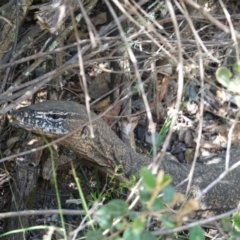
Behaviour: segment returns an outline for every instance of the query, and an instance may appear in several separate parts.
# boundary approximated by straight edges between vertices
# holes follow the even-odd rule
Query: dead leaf
[[[121,119],[120,123],[121,137],[123,142],[128,145],[131,146],[132,149],[136,150],[135,140],[134,136],[134,132],[133,132],[137,125],[140,118],[140,116],[132,116],[134,117],[126,118]]]
[[[169,78],[166,76],[165,76],[162,81],[161,87],[157,94],[156,98],[155,102],[156,100],[157,106],[159,102],[160,103],[164,97],[166,92],[168,88]]]
[[[157,93],[155,99],[155,101],[151,103],[149,104],[151,105],[149,105],[151,109],[152,109],[157,106],[159,106],[159,105],[164,97],[166,92],[168,88],[168,86],[169,78],[165,76],[162,81],[162,82],[161,86],[158,86]]]
[[[185,141],[186,146],[191,148],[194,147],[195,143],[194,145],[194,138],[191,130],[189,129],[188,129],[185,134],[184,139],[184,143]]]
[[[231,126],[229,125],[220,125],[216,127],[216,132],[220,135],[221,139],[221,140],[223,143],[227,143],[228,139],[228,134]],[[240,124],[236,124],[236,125],[232,133],[231,140],[232,144],[235,145],[240,145]]]
[[[116,117],[118,117],[122,106],[122,102],[118,102],[114,107],[105,114],[102,118],[110,127],[115,121],[116,119]]]
[[[107,21],[107,17],[106,12],[102,12],[98,14],[97,15],[93,20],[94,27],[95,26],[105,24]]]
[[[88,38],[89,34],[81,31],[79,29],[77,33],[79,35],[77,36],[81,39],[84,39]],[[68,39],[68,43],[72,43],[76,42],[76,35],[74,30],[69,37]]]
[[[109,85],[110,77],[110,73],[102,73],[98,75],[97,75],[88,88],[89,94],[91,98],[92,99],[96,99],[102,96],[110,91]]]
[[[109,96],[107,97],[102,100],[101,100],[92,106],[92,109],[96,111],[103,111],[107,109],[108,106],[109,108],[110,102],[110,98]]]
[[[194,157],[195,152],[194,149],[190,148],[187,148],[185,151],[185,159],[188,164],[192,164]]]

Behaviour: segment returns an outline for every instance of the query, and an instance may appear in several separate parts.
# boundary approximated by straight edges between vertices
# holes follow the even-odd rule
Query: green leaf
[[[134,231],[141,232],[144,230],[145,222],[143,221],[139,218],[137,218],[133,223],[133,227]]]
[[[232,220],[233,224],[236,229],[236,230],[240,231],[240,214],[236,213],[233,213],[233,217]]]
[[[111,201],[105,206],[108,208],[109,215],[110,213],[112,217],[115,218],[121,217],[127,214],[128,212],[128,204],[124,201],[119,199],[115,199]]]
[[[157,238],[148,231],[144,230],[141,235],[141,240],[147,240],[145,239],[150,240],[157,240]]]
[[[149,169],[148,169],[144,167],[144,168],[141,169],[141,175],[143,184],[150,189],[154,189],[156,186],[156,178]]]
[[[164,215],[162,219],[163,225],[168,229],[172,229],[176,228],[176,224],[172,219],[170,216],[166,215]]]
[[[134,240],[132,239],[137,240],[141,240],[141,232],[137,232],[136,230],[136,232],[131,228],[127,229],[126,229],[123,234],[122,238],[124,239],[122,240]]]
[[[126,229],[126,224],[125,224],[121,221],[115,225],[114,226],[116,229],[121,231],[125,229]]]
[[[104,240],[104,236],[103,236],[101,231],[99,230],[95,230],[97,231],[91,231],[87,232],[86,236],[86,240]]]
[[[220,221],[222,221],[222,224],[224,231],[228,232],[232,229],[232,225],[231,218],[229,217],[225,217],[227,218],[224,218]]]
[[[157,198],[157,200],[156,198],[152,206],[152,210],[154,211],[158,211],[163,209],[164,208],[164,204],[161,198]]]
[[[167,186],[167,187],[163,189],[163,200],[167,203],[169,203],[173,201],[173,199],[175,192],[174,188],[171,186]]]
[[[240,65],[237,63],[236,63],[233,65],[233,69],[234,73],[239,74],[240,72]]]
[[[230,231],[230,235],[235,239],[239,239],[240,236],[240,232],[234,228]]]
[[[204,240],[205,238],[203,229],[199,226],[196,226],[192,228],[189,233],[189,239],[192,240]]]
[[[144,186],[140,189],[140,199],[142,203],[145,203],[149,201],[151,197],[152,193],[153,192]]]
[[[100,208],[96,213],[96,219],[100,226],[100,227],[104,229],[111,228],[113,221],[114,218],[122,217],[128,213],[128,205],[125,201],[117,199],[111,201],[106,205]]]
[[[163,143],[166,136],[169,130],[172,120],[171,118],[167,118],[164,123],[159,133],[158,134],[156,142],[156,149],[160,149],[159,148],[162,144]],[[150,152],[151,156],[153,152],[153,147]]]
[[[232,74],[231,72],[228,68],[224,67],[221,67],[217,69],[216,73],[216,77],[217,81],[225,87],[228,87],[230,82],[231,76],[232,78]]]
[[[134,220],[139,217],[140,213],[136,212],[130,212],[129,217],[129,219],[133,221]]]
[[[164,177],[162,183],[161,182],[162,187],[166,187],[167,186],[172,182],[172,177],[169,175],[164,175]]]
[[[231,79],[231,80],[228,86],[228,90],[234,92],[234,93],[238,93],[239,95],[240,91],[240,74],[236,75]]]
[[[107,206],[105,206],[101,207],[98,211],[97,209],[96,215],[96,219],[101,228],[106,229],[111,228],[113,220],[113,218],[109,212]]]
[[[145,230],[141,231],[137,231],[139,230],[135,228],[129,228],[128,230],[127,228],[123,234],[123,239],[126,240],[156,240],[156,237],[155,237],[149,232]]]

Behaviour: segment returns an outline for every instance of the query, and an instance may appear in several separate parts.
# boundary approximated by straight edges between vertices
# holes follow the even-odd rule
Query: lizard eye
[[[59,114],[48,114],[47,117],[50,118],[55,119],[56,120],[61,118],[62,116]]]

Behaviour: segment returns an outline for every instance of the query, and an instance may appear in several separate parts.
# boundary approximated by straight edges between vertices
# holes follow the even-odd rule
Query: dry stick
[[[106,0],[105,2],[109,9],[118,26],[119,32],[124,42],[128,52],[130,58],[133,64],[135,71],[136,75],[142,95],[143,101],[146,108],[147,116],[149,120],[150,124],[153,121],[148,101],[147,100],[146,95],[144,91],[143,85],[140,77],[136,59],[131,49],[130,47],[129,49],[128,43],[122,28],[119,22],[118,21],[117,17],[111,6],[111,4]],[[122,12],[124,14],[130,19],[131,17],[122,7],[119,3],[119,2],[114,0],[114,2]],[[133,191],[132,191],[129,196],[128,199],[129,200],[134,196]],[[137,203],[138,199],[139,198],[135,198],[134,203]],[[140,183],[141,179],[138,183],[139,185]],[[134,205],[130,206],[133,207]]]
[[[72,239],[70,240],[75,240],[78,235],[78,231],[79,232],[83,230],[86,231],[86,229],[87,229],[93,225],[96,221],[97,220],[92,220],[90,221],[89,221],[85,224],[79,226],[79,227],[69,234],[71,237],[72,235]],[[77,239],[79,239],[78,237]]]
[[[4,112],[6,113],[6,109],[8,109],[7,111],[8,111],[15,106],[20,102],[31,96],[31,94],[35,93],[41,87],[46,83],[52,79],[48,79],[37,85],[39,87],[37,90],[36,85],[30,90],[31,89],[27,89],[27,92],[13,104],[8,105],[4,110],[5,110]],[[44,59],[40,59],[33,64],[26,70],[25,69],[24,77],[21,77],[16,80],[17,83],[23,81],[25,77],[25,76],[29,75],[30,72],[34,70],[37,66],[41,64]],[[62,39],[64,39],[62,38],[68,35],[68,34],[71,30],[71,28],[70,27],[65,29],[59,38]],[[88,5],[87,9],[91,10],[93,5],[91,4],[96,4],[96,0],[92,0]],[[55,48],[55,43],[61,41],[54,41],[52,45],[48,48],[50,49]],[[56,74],[56,70],[53,71],[49,73],[51,76],[51,73],[55,72]],[[60,74],[64,71],[59,71],[58,74],[58,75]],[[56,77],[57,75],[55,74],[51,77]],[[79,22],[81,18],[78,18]],[[63,70],[60,68],[59,68],[59,70]],[[0,111],[0,115],[2,111]],[[28,91],[29,90],[31,91]]]
[[[15,2],[12,2],[9,9],[8,10],[8,6],[4,11],[4,5],[0,10],[2,10],[3,14],[6,14],[6,12],[12,12],[10,16],[9,16],[12,21],[16,21],[14,27],[13,25],[7,26],[10,24],[4,24],[1,29],[1,25],[0,23],[1,34],[2,36],[0,42],[3,42],[0,47],[0,51],[7,50],[7,48],[11,46],[11,45],[13,41],[13,50],[11,54],[14,54],[16,50],[18,34],[19,30],[19,26],[25,17],[27,11],[28,10],[24,8],[29,8],[30,4],[31,1],[26,2],[20,1],[19,3]],[[7,81],[8,77],[9,79],[10,68],[8,68],[5,73],[1,83],[0,93],[2,93],[6,85]],[[10,72],[13,78],[13,73],[14,71]],[[18,14],[20,10],[21,14]],[[27,6],[22,6],[24,4]],[[1,57],[2,59],[2,55],[0,53]]]
[[[117,1],[114,1],[115,3],[124,14],[135,24],[140,28],[142,28],[139,24],[139,23],[134,20],[130,14],[124,9],[123,8]],[[146,96],[143,93],[143,98],[144,104],[146,107],[148,119],[150,120],[150,124],[151,122],[151,115],[150,110]],[[149,26],[143,18],[136,12],[134,8],[130,7],[132,6],[128,1],[126,2],[128,6],[140,19],[146,23],[146,26],[150,27]],[[140,71],[136,72],[141,92],[144,93],[144,90],[140,79],[139,72]],[[147,31],[145,32],[148,37],[153,40],[153,44],[154,42],[160,49],[161,47],[161,46]],[[158,167],[154,167],[156,168],[152,171],[156,172]],[[157,30],[150,28],[154,33]],[[177,61],[174,56],[173,58],[170,54],[170,56],[175,60],[176,63]],[[166,51],[167,55],[169,55],[169,51],[168,53],[165,49],[165,53]],[[158,36],[160,35],[156,33]],[[131,60],[133,61],[132,58]],[[169,140],[170,142],[170,137]],[[137,69],[136,67],[135,69]],[[131,56],[130,57],[131,59]],[[134,65],[134,62],[133,63]],[[166,149],[165,150],[166,152]]]
[[[226,176],[229,170],[229,161],[230,157],[229,154],[231,142],[231,135],[236,122],[235,123],[232,127],[229,132],[228,149],[226,157],[226,170],[220,175],[218,179],[215,180],[215,181],[202,191],[202,194],[200,194],[195,198],[198,199],[202,196],[202,195],[206,193],[222,179]],[[194,159],[191,170],[189,174],[189,181],[187,191],[188,192],[190,188],[190,184],[192,181],[194,168],[196,163],[197,153],[199,150],[201,134],[200,130],[201,130],[202,125],[202,121],[200,121],[201,126],[199,128],[198,138],[197,142],[196,151],[194,157]],[[233,27],[229,18],[229,22],[233,40],[236,40],[236,36],[234,30],[233,32]],[[201,118],[202,120],[203,106],[203,93],[201,90],[201,104],[200,106]],[[203,73],[203,68],[201,72],[200,70],[201,82],[201,87],[203,90],[203,76],[202,71]],[[196,35],[194,29],[192,29],[194,36]],[[187,17],[185,18],[190,22],[191,20]],[[201,58],[200,63],[202,63],[202,58]],[[186,15],[188,14],[186,13],[188,12],[184,11]],[[200,55],[199,53],[199,57],[201,57],[201,53]],[[203,65],[200,65],[200,67],[203,67]],[[223,4],[222,7],[224,8]]]
[[[166,17],[166,18],[159,20],[158,22],[160,25],[163,24],[173,21],[172,20],[170,17]],[[224,16],[218,16],[213,14],[212,16],[216,19],[221,20],[226,20],[226,16],[222,15]],[[191,19],[198,20],[204,20],[206,21],[204,17],[200,16],[191,16]],[[240,14],[232,14],[231,17],[232,19],[239,20],[240,18]],[[176,15],[176,19],[179,20],[185,20],[185,17],[182,15]]]
[[[229,131],[228,138],[227,150],[225,164],[225,170],[221,175],[220,173],[219,177],[210,184],[204,189],[203,189],[201,193],[196,196],[197,201],[199,199],[215,186],[218,183],[231,171],[240,166],[240,161],[237,162],[229,168],[230,155],[231,143],[231,138],[233,130],[237,122],[237,121],[239,114],[237,114],[234,124],[231,127]]]
[[[200,111],[199,121],[198,132],[197,142],[195,150],[194,158],[192,164],[188,177],[188,183],[186,191],[186,195],[190,191],[190,187],[193,179],[193,176],[196,165],[197,158],[199,154],[199,150],[201,145],[201,138],[203,122],[203,112],[204,108],[203,97],[203,91],[201,91]],[[198,53],[199,59],[199,63],[200,67],[199,72],[200,70],[201,89],[204,89],[204,71],[202,55],[201,48],[200,50],[201,40],[199,45],[199,41],[200,37],[198,36],[197,32],[194,27],[193,23],[189,15],[186,7],[184,3],[182,1],[182,5],[184,9],[182,9],[178,2],[175,0],[175,3],[184,15],[188,22],[192,32],[193,33],[196,40],[197,47],[199,54]]]
[[[183,60],[182,51],[181,38],[174,10],[172,4],[169,0],[167,0],[166,3],[169,10],[170,15],[172,19],[174,28],[176,35],[177,40],[178,56],[178,64],[177,68],[178,72],[178,89],[176,103],[175,107],[176,109],[175,114],[173,114],[172,121],[169,130],[168,134],[165,140],[161,151],[156,157],[155,162],[158,162],[155,166],[155,172],[156,172],[160,165],[163,159],[165,153],[170,141],[172,134],[174,125],[175,125],[178,116],[177,112],[178,112],[180,108],[183,90],[184,83]]]
[[[11,26],[11,27],[15,26],[10,22],[12,21],[10,21],[6,18],[2,16],[0,16],[0,20],[1,19]]]
[[[144,23],[149,31],[155,33],[155,35],[159,38],[161,43],[162,43],[166,46],[173,52],[175,51],[175,47],[174,47],[170,44],[171,42],[171,37],[168,38],[170,39],[167,39],[157,32],[155,28],[152,27],[152,25],[148,24],[144,18],[136,11],[136,14],[140,20]],[[139,5],[139,4],[134,1],[132,1],[134,5],[135,8],[139,10],[138,11],[145,15],[146,18],[149,18],[149,14],[144,11]],[[159,49],[163,51],[163,52],[175,62],[177,62],[177,59],[173,56],[171,55],[169,56],[169,53],[162,45]],[[157,21],[149,19],[150,20],[152,21],[153,25],[155,25],[157,29],[159,29],[161,32],[163,28]],[[188,58],[188,59],[194,63],[195,63],[189,55],[185,52],[185,54]],[[150,34],[150,39],[152,39],[152,37]],[[166,34],[167,37],[170,34]],[[154,38],[153,38],[154,40],[156,39]],[[154,43],[156,42],[154,41],[153,41]]]
[[[61,68],[61,67],[48,73],[43,75],[44,76],[39,77],[32,81],[30,81],[36,83],[36,85],[35,86],[31,86],[27,88],[25,93],[13,103],[10,104],[0,111],[0,116],[1,114],[5,114],[8,112],[18,104],[26,99],[30,97],[36,92],[45,84],[49,82],[52,78],[57,76],[63,72],[63,71],[72,68],[68,66],[64,67],[66,68]]]
[[[8,64],[9,66],[7,67],[11,67],[14,65],[9,65],[13,62],[23,53],[23,51],[31,47],[31,46],[35,46],[38,40],[46,34],[44,33],[39,36],[39,32],[41,32],[39,25],[35,24],[31,29],[26,31],[25,34],[17,45],[17,47],[18,51],[12,57],[10,52],[7,52],[1,60],[0,63],[0,68],[1,70],[3,65],[4,66],[9,60],[13,60],[9,63]],[[38,34],[38,37],[35,36]]]
[[[223,214],[217,215],[216,216],[201,220],[197,221],[195,221],[192,223],[176,228],[175,228],[172,230],[168,230],[160,229],[152,232],[153,235],[156,236],[165,235],[180,232],[191,229],[192,228],[195,226],[199,226],[215,221],[220,220],[227,217],[231,216],[234,212],[238,211],[240,209],[233,209]]]
[[[87,226],[92,226],[92,224],[97,220],[93,220],[89,221],[86,223],[84,222],[87,220],[88,216],[93,214],[96,213],[97,209],[99,206],[99,205],[96,201],[93,205],[93,207],[89,210],[89,214],[84,213],[86,214],[85,215],[78,227],[69,234],[71,236],[72,236],[71,240],[77,239],[76,238],[79,232],[85,229],[86,229]]]
[[[73,57],[67,62],[62,66],[56,69],[33,80],[23,84],[17,87],[15,87],[15,90],[21,89],[30,85],[37,84],[39,88],[51,80],[51,78],[55,77],[62,73],[63,72],[68,70],[74,67],[79,67],[77,60],[77,56],[76,55]],[[12,101],[12,98],[13,100],[15,96],[19,96],[23,95],[25,90],[30,91],[33,93],[34,93],[39,89],[32,89],[32,86],[27,89],[24,89],[24,91],[20,93],[19,92],[13,95],[7,96],[9,97],[2,98],[2,100],[0,100],[0,104],[1,102],[5,102],[5,100]],[[20,100],[18,98],[17,102],[18,100],[17,104],[15,101],[15,105],[8,106],[8,107],[1,110],[0,109],[0,114],[5,114],[21,101],[25,100],[28,96],[25,98],[24,99],[24,95]],[[89,45],[86,46],[81,49],[81,50],[83,54],[89,49]],[[12,89],[10,89],[5,93],[8,93],[12,92]],[[95,54],[95,52],[94,51],[91,55]],[[43,81],[45,82],[40,82]]]
[[[136,59],[132,50],[129,46],[129,44],[121,25],[115,12],[114,12],[112,7],[108,0],[105,1],[116,23],[119,30],[120,35],[124,42],[130,59],[132,61],[138,83],[141,91],[144,104],[146,108],[148,119],[150,121],[150,125],[153,122],[152,117],[150,110],[150,109],[146,96],[141,79],[140,75],[139,74],[139,70],[137,64],[137,59]],[[126,11],[122,7],[119,3],[118,1],[114,0],[113,1],[118,8],[122,11],[122,13],[127,15]]]
[[[81,210],[77,210],[59,209],[50,209],[48,210],[27,210],[14,212],[10,212],[0,213],[0,217],[1,219],[4,218],[16,217],[27,216],[39,215],[54,214],[59,214],[60,212],[65,215],[84,215],[86,214],[85,211]]]
[[[6,72],[11,70],[10,66],[11,67],[14,67],[15,70],[15,64],[11,64],[14,60],[18,58],[19,55],[23,53],[23,52],[26,48],[25,46],[31,47],[32,46],[33,46],[36,41],[37,40],[33,41],[28,45],[27,42],[24,41],[19,43],[20,47],[22,45],[24,45],[22,49],[21,49],[16,53],[14,55],[11,59],[10,63],[9,63],[10,67],[9,68],[7,68]],[[11,88],[6,91],[5,92],[1,94],[1,98],[4,98],[4,96],[9,96],[9,100],[10,99],[12,99],[12,95],[10,96],[8,95],[10,95],[9,93],[14,91],[16,88],[11,86]],[[40,52],[44,51],[47,46],[46,46],[48,43],[52,38],[51,36],[45,43],[41,49]],[[40,30],[39,26],[38,28],[33,28],[32,34],[35,34],[37,30],[41,31]],[[5,77],[7,77],[9,75],[5,73]],[[2,60],[4,63],[5,59],[5,55],[4,58]],[[28,41],[31,36],[29,36],[29,38],[25,40]],[[12,74],[14,73],[14,69],[13,71],[12,69]],[[2,91],[4,89],[3,85],[2,87]],[[8,58],[7,53],[6,58],[6,59]],[[16,84],[16,80],[15,83],[13,84]],[[3,65],[1,64],[2,67],[4,64]],[[9,64],[5,64],[6,65],[8,65]],[[1,100],[0,102],[1,104]]]
[[[80,75],[82,79],[84,88],[85,102],[88,116],[89,122],[90,123],[89,126],[90,134],[91,138],[94,138],[94,134],[93,130],[91,114],[90,109],[90,97],[88,93],[86,76],[85,73],[84,69],[83,56],[79,45],[77,45],[78,56],[78,60],[80,71]],[[76,36],[77,41],[80,41],[79,37],[77,33],[77,27],[74,21],[74,17],[72,9],[70,9],[71,16],[74,29],[75,33],[75,38]],[[78,0],[80,8],[85,19],[85,21],[88,17],[87,18],[87,14],[85,11],[80,0]],[[97,1],[98,0],[93,0],[96,1],[91,4],[96,5]],[[89,23],[89,20],[86,21]],[[95,43],[94,45],[96,45]]]
[[[24,72],[15,82],[15,84],[17,84],[23,81],[26,77],[27,76],[38,66],[45,60],[43,59],[38,59],[37,61],[33,63],[30,67],[27,68]],[[67,27],[55,41],[50,45],[48,49],[51,50],[55,48],[59,45],[57,44],[63,40],[72,30],[72,28],[71,27]],[[86,7],[89,11],[93,8],[92,7],[96,5],[96,0],[91,0],[87,7]],[[81,20],[81,14],[79,14],[79,16],[80,17],[76,18],[78,22],[79,21]]]
[[[54,50],[46,52],[42,52],[43,48],[37,53],[27,57],[24,57],[18,60],[13,61],[9,63],[0,65],[0,70],[5,68],[10,67],[32,60],[44,57],[48,55],[55,54],[57,53],[79,45],[85,45],[90,43],[90,40],[86,39],[84,39],[68,45],[61,47],[57,48]],[[118,57],[111,57],[110,59],[107,57],[103,57],[91,60],[90,58],[95,55],[103,51],[105,51],[112,47],[109,43],[109,46],[102,47],[98,49],[93,50],[91,53],[86,56],[84,56],[84,61],[85,65],[96,62],[108,61],[116,59],[118,59]],[[112,41],[113,46],[116,40],[119,40],[119,37],[100,37],[96,36],[96,40],[100,42],[103,41]],[[11,93],[15,90],[9,89],[3,94],[9,95],[7,94]],[[146,58],[147,55],[142,55],[138,57],[141,58]],[[161,57],[160,53],[157,57]],[[132,36],[134,37],[129,37],[131,38],[136,37],[138,36]],[[22,51],[18,54],[19,56],[22,52]],[[106,69],[106,71],[111,71],[108,69]],[[120,72],[115,72],[118,73]]]
[[[195,29],[192,21],[190,15],[189,15],[186,7],[183,1],[184,0],[181,0],[183,7],[184,5],[184,11],[181,7],[180,5],[176,0],[175,3],[181,11],[185,18],[188,22],[191,28],[193,33],[196,40],[197,46],[197,48],[199,48],[198,44],[200,44],[200,45],[204,51],[207,55],[208,56],[215,62],[220,63],[221,61],[214,57],[211,53],[206,47],[202,41],[199,35]]]
[[[0,14],[3,15],[7,16],[8,19],[13,23],[12,25],[6,24],[7,23],[2,21],[4,20],[0,20],[0,29],[1,33],[0,40],[1,44],[0,45],[0,59],[2,59],[4,52],[8,50],[8,49],[11,45],[14,39],[14,35],[15,31],[14,27],[17,27],[15,22],[19,21],[22,22],[32,1],[30,0],[20,0],[18,1],[12,0],[9,1],[4,5],[0,7]],[[20,8],[20,12],[19,15],[18,15],[18,11]],[[16,15],[20,16],[16,18]]]
[[[42,29],[46,30],[52,34],[55,34],[60,28],[64,21],[65,20],[69,17],[70,13],[70,9],[66,7],[66,2],[67,4],[72,6],[75,10],[79,10],[78,1],[76,0],[63,1],[61,0],[52,0],[52,1],[41,5],[35,6],[33,7],[35,8],[39,8],[39,11],[35,14],[35,18],[38,19],[38,23]]]
[[[13,100],[16,96],[19,96],[18,92],[17,94],[11,95],[12,92],[22,89],[39,81],[39,78],[33,80],[9,89],[2,94],[0,100],[0,104],[5,102]],[[93,51],[93,52],[86,57],[85,57],[84,61],[85,65],[89,64],[93,61],[94,62],[96,62],[96,60],[92,60],[86,61],[87,58],[88,60],[92,56],[100,52],[101,51],[103,51],[108,48],[101,48],[103,49]],[[59,69],[63,71],[59,71],[59,74],[63,73],[62,72],[71,68],[71,66],[74,67],[78,67],[77,62],[73,63],[75,64],[69,65],[64,65],[60,68]],[[88,45],[83,48],[82,49],[83,52],[85,52],[88,50],[89,46],[90,45]],[[102,58],[97,60],[100,60],[98,61],[104,60],[108,60],[108,58]],[[53,53],[60,52],[58,51],[50,51]],[[42,56],[47,55],[47,53],[42,54],[44,55],[39,54]],[[50,72],[46,74],[48,74],[52,73]],[[47,76],[45,73],[45,75],[42,76]],[[60,48],[58,49],[62,49],[64,48]],[[29,57],[30,59],[33,57]],[[22,95],[23,93],[19,94]],[[8,97],[3,97],[6,96]]]
[[[126,11],[122,7],[117,1],[114,1],[117,6],[118,4],[119,9],[137,26],[141,29],[142,27],[139,23],[134,20],[130,14]],[[129,2],[128,0],[127,2],[126,2],[131,11],[133,12],[146,23],[145,19],[142,18],[135,10]],[[160,48],[161,48],[161,46],[147,31],[145,31],[146,35]],[[137,71],[136,74],[137,74],[137,78],[139,82],[139,86],[142,88],[141,91],[141,92],[145,92],[144,91],[142,87],[141,81],[139,77],[139,71]],[[144,102],[145,106],[148,106],[148,103],[146,97],[145,97]],[[132,191],[128,198],[129,199],[131,199],[132,198],[134,194],[133,191]],[[152,117],[151,116],[150,110],[147,108],[148,117]],[[150,26],[146,24],[146,26],[147,26],[149,27]],[[174,57],[175,62],[177,61]],[[164,48],[165,52],[167,51]],[[169,55],[168,51],[167,54],[168,55]],[[171,58],[174,58],[171,56],[170,54]],[[155,31],[155,29],[152,30]],[[145,95],[143,95],[144,98]],[[156,157],[155,159],[157,159]]]
[[[156,21],[153,21],[152,19],[153,26],[154,24],[156,28],[155,28],[150,24],[148,24],[145,18],[147,18],[148,20],[152,20],[150,19],[149,18],[149,14],[144,11],[144,10],[137,2],[133,1],[132,0],[132,5],[128,0],[127,3],[128,7],[130,7],[132,11],[141,21],[144,25],[149,31],[150,32],[152,32],[160,39],[161,43],[165,44],[165,46],[169,48],[172,52],[175,49],[174,46],[173,46],[169,43],[168,39],[167,39],[157,32],[156,29],[159,29],[160,31],[164,31],[163,27]],[[141,12],[145,17],[144,19],[143,16],[138,12]],[[168,52],[165,53],[168,54]],[[137,9],[138,11],[135,10]],[[167,33],[166,35],[168,35]],[[151,37],[150,39],[152,39]],[[171,57],[170,55],[169,57]]]
[[[68,62],[64,64],[62,68],[66,67],[67,66],[67,68],[65,68],[65,70],[69,69],[69,67],[72,63],[72,66],[76,66],[77,58],[77,54],[73,56]],[[103,30],[99,33],[99,36],[103,36],[105,34],[109,31],[109,29],[113,28],[116,25],[113,23],[111,23]],[[90,2],[87,8],[87,10],[89,10],[90,11],[92,7],[91,2]],[[119,18],[119,21],[123,21],[125,18],[125,16],[124,15]],[[24,83],[26,84],[21,85],[20,89],[24,87],[29,85],[29,83]],[[38,79],[33,80],[31,83],[37,82],[42,79],[36,78]],[[2,110],[1,112],[0,110],[0,114],[3,114],[7,112],[6,110]],[[60,71],[64,69],[62,69],[58,68],[59,72],[60,75],[63,71]],[[9,110],[16,105],[16,104],[14,105],[10,105],[12,106],[11,108],[9,107],[7,108],[9,112]],[[140,5],[145,3],[145,1],[142,1],[139,3]],[[8,93],[14,91],[14,89],[12,90],[7,91]],[[84,49],[86,50],[85,51],[89,48],[88,47]],[[13,99],[13,96],[9,97],[12,99]],[[46,82],[51,81],[49,80],[45,82],[48,83]],[[22,98],[20,98],[24,100],[26,99]],[[47,76],[46,74],[43,76]],[[51,74],[52,72],[48,73]],[[55,77],[56,75],[52,76]]]
[[[149,31],[146,31],[141,24],[140,24],[129,14],[128,13],[129,9],[128,11],[125,11],[125,14],[128,18],[130,20],[138,27],[143,30],[143,31],[149,39],[151,39],[153,43],[161,49],[163,50],[163,52],[175,62],[177,62],[177,59],[173,56],[171,55],[169,51],[164,48],[163,47],[149,32],[153,32],[157,37],[161,40],[162,44],[166,45],[171,51],[174,51],[175,48],[170,44],[168,40],[163,37],[162,35],[157,32],[155,28],[154,28],[150,25],[147,22],[139,13],[135,8],[136,7],[140,8],[139,2],[138,4],[133,1],[134,4],[135,3],[134,7],[129,1],[126,1],[127,6],[130,8],[131,12],[135,14],[143,23]],[[160,29],[161,31],[161,26]]]
[[[66,50],[73,47],[77,46],[79,44],[85,44],[89,43],[89,40],[85,39],[86,40],[82,40],[79,42],[73,43],[66,46],[60,47],[53,50],[47,52],[43,52],[39,51],[39,52],[30,56],[21,58],[22,59],[16,60],[14,61],[6,64],[2,64],[0,65],[0,69],[4,69],[5,68],[14,66],[19,64],[22,63],[32,60],[44,57],[48,55],[54,54],[64,50]],[[20,54],[22,53],[21,51]]]
[[[73,60],[75,60],[77,59],[73,57],[72,61]]]
[[[239,50],[238,41],[237,43],[236,33],[234,29],[233,24],[231,20],[231,18],[228,11],[227,10],[223,2],[221,1],[223,0],[219,0],[220,2],[220,4],[223,9],[225,15],[230,27],[231,35],[232,38],[234,43],[235,47],[237,62],[240,63]]]
[[[97,45],[96,40],[97,40],[96,36],[98,35],[96,30],[89,17],[88,16],[87,12],[84,7],[81,0],[78,0],[78,1],[80,8],[81,11],[83,15],[83,17],[85,21],[87,26],[90,39],[92,48],[95,48]],[[79,42],[79,36],[77,35],[77,31],[75,31],[76,34],[76,38]],[[94,5],[96,5],[97,1],[98,0],[94,0],[96,1],[95,4],[91,4]],[[75,29],[76,25],[73,22],[74,27]],[[71,16],[73,19],[73,15]],[[71,13],[73,14],[73,12]]]
[[[223,30],[224,32],[228,34],[231,33],[231,30],[226,26],[219,21],[211,15],[206,11],[205,12],[204,8],[195,2],[194,2],[191,0],[182,0],[185,2],[201,12],[208,20],[219,28]],[[240,34],[237,33],[237,31],[234,31],[238,40],[240,40]]]

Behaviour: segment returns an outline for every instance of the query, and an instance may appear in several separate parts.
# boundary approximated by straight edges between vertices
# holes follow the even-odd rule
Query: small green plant
[[[240,91],[240,67],[239,63],[235,63],[232,68],[232,71],[230,71],[230,69],[226,67],[220,67],[216,72],[216,78],[219,83],[223,86],[227,88],[227,90],[228,90],[236,94],[235,97],[236,103],[239,109],[240,107],[240,95],[239,97]]]
[[[225,232],[229,234],[229,240],[235,240],[240,239],[240,214],[238,212],[234,212],[236,213],[233,213],[232,217],[227,217],[222,219],[222,223],[223,229]]]
[[[174,188],[170,184],[172,179],[169,175],[165,175],[162,170],[155,176],[148,168],[142,168],[140,174],[142,178],[142,181],[139,192],[142,209],[137,212],[129,209],[129,205],[124,201],[119,199],[115,199],[109,202],[97,210],[94,217],[98,224],[98,229],[87,232],[86,237],[87,240],[97,239],[101,240],[106,239],[123,240],[140,239],[148,239],[153,240],[157,239],[150,231],[146,230],[147,223],[152,217],[157,218],[162,225],[167,229],[173,229],[182,225],[183,219],[186,215],[192,212],[198,208],[198,203],[190,198],[179,210],[173,210],[173,207],[178,203],[183,203],[184,199],[183,195],[175,192]],[[198,228],[193,228],[189,233],[190,240],[199,240],[204,239],[203,231],[199,226]]]
[[[161,129],[158,134],[156,141],[156,149],[159,149],[162,145],[167,134],[168,134],[171,124],[172,120],[169,116],[165,121]],[[153,147],[150,152],[151,156],[153,152]]]
[[[129,180],[130,181],[118,181],[120,180],[116,177],[123,177],[123,174],[118,172],[121,171],[122,166],[117,166],[116,165],[115,170],[113,175],[109,175],[107,181],[107,185],[104,191],[102,193],[99,189],[101,184],[100,181],[100,177],[97,170],[95,170],[96,188],[96,190],[88,188],[91,190],[90,193],[91,197],[88,201],[88,205],[91,206],[97,201],[101,202],[105,200],[110,200],[116,198],[121,198],[127,190],[129,190],[136,184],[137,180],[137,175],[132,175]],[[87,176],[86,179],[87,181]]]

